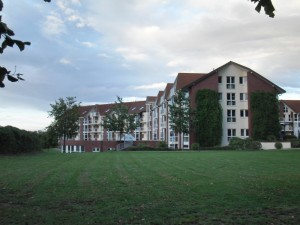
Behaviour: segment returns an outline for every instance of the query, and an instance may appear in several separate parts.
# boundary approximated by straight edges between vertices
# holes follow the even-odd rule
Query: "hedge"
[[[0,153],[3,154],[8,154],[23,153],[37,151],[41,150],[41,144],[40,139],[37,133],[18,129],[18,128],[10,126],[2,127],[0,125]]]

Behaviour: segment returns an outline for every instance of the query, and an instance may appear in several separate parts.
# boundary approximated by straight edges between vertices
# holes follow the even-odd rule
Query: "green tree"
[[[222,109],[218,99],[218,93],[212,90],[208,89],[198,90],[196,97],[196,106],[194,122],[195,126],[195,130],[197,138],[197,141],[201,147],[210,147],[220,145],[222,136]]]
[[[121,97],[117,96],[117,100],[111,112],[106,114],[103,120],[103,124],[102,124],[104,128],[110,131],[119,133],[119,139],[121,142],[122,134],[127,133],[131,132],[136,129],[139,125],[137,121],[135,121],[136,114],[129,114],[129,110],[127,106],[124,103]]]
[[[12,38],[15,34],[13,30],[8,27],[7,24],[2,21],[2,15],[0,15],[0,39],[3,39],[2,43],[0,47],[0,54],[2,54],[5,48],[8,47],[12,47],[15,45],[17,45],[21,52],[22,51],[24,50],[26,45],[30,45],[31,43],[26,41],[24,42],[20,40],[17,40]],[[9,81],[14,82],[21,80],[24,80],[21,73],[16,73],[16,70],[12,75],[11,72],[7,68],[0,66],[0,86],[1,88],[5,87],[4,83],[3,82],[6,77]],[[3,8],[3,4],[2,0],[0,0],[0,12],[1,12]],[[50,2],[52,0],[43,0],[46,2]]]
[[[170,125],[174,132],[179,134],[179,148],[182,148],[181,137],[182,134],[187,134],[189,133],[189,129],[190,115],[191,114],[189,98],[187,97],[186,93],[181,90],[178,90],[175,94],[173,100],[173,101],[169,106]]]
[[[48,128],[47,128],[49,133],[54,134],[55,134],[57,138],[62,138],[63,140],[63,152],[65,152],[65,144],[66,138],[70,138],[77,134],[78,133],[79,123],[79,111],[80,103],[77,103],[76,98],[77,97],[66,97],[66,99],[60,98],[56,101],[55,100],[55,104],[51,104],[49,105],[53,108],[49,112],[49,116],[54,118],[54,120]]]
[[[252,128],[253,126],[252,134],[252,138],[256,140],[266,140],[270,136],[274,136],[278,139],[281,129],[279,118],[279,103],[277,97],[278,96],[274,93],[257,91],[251,94],[251,104],[250,104],[252,115]]]

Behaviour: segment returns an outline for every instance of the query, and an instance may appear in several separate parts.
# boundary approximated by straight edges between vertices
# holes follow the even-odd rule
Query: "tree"
[[[258,1],[258,3],[255,9],[258,12],[260,12],[262,7],[264,8],[266,14],[273,18],[274,18],[275,14],[274,13],[275,9],[273,5],[271,0],[251,0],[251,2],[257,3]]]
[[[279,103],[277,97],[278,96],[274,93],[257,91],[251,94],[251,104],[250,104],[252,115],[252,128],[253,126],[252,135],[253,139],[258,140],[266,140],[270,137],[274,137],[279,138],[279,133],[280,135],[281,128],[279,120]]]
[[[17,45],[20,51],[24,50],[26,45],[30,45],[31,43],[26,41],[24,42],[20,40],[17,40],[12,38],[15,34],[13,30],[8,27],[7,24],[2,21],[2,15],[0,15],[0,39],[3,38],[2,44],[0,47],[0,54],[2,54],[5,48],[8,47],[12,47],[15,45]],[[0,66],[0,86],[1,88],[5,87],[4,83],[3,82],[6,76],[8,80],[12,82],[16,82],[20,80],[24,80],[21,73],[16,73],[16,71],[12,74],[11,75],[11,71],[7,70],[7,68]],[[1,12],[3,8],[3,4],[2,0],[0,0],[0,12]],[[43,0],[46,2],[51,2],[51,0]]]
[[[104,128],[110,131],[115,132],[119,132],[119,139],[121,142],[121,138],[124,133],[128,133],[136,129],[139,125],[135,120],[136,115],[134,114],[129,114],[129,110],[128,108],[123,102],[121,97],[117,96],[117,100],[111,112],[106,114],[102,124]]]
[[[222,136],[222,108],[219,102],[218,97],[218,92],[208,89],[198,90],[196,97],[196,100],[195,121],[194,120],[195,126],[195,130],[197,138],[197,141],[201,147],[210,147],[220,145]]]
[[[185,134],[189,133],[190,111],[191,113],[189,99],[186,95],[186,93],[181,90],[179,90],[175,93],[172,104],[169,105],[170,121],[170,125],[174,132],[179,134],[179,148],[182,148],[181,139],[181,134]]]
[[[55,104],[51,104],[49,105],[53,108],[49,112],[49,116],[54,118],[54,120],[48,128],[49,133],[55,134],[57,138],[62,138],[63,140],[63,152],[65,152],[65,144],[66,138],[70,138],[77,134],[79,126],[79,111],[80,103],[76,103],[76,97],[66,97],[66,99],[60,98],[56,101],[55,100]]]

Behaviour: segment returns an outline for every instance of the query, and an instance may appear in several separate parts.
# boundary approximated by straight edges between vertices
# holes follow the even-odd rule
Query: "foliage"
[[[275,136],[273,135],[268,135],[266,139],[268,142],[275,142],[277,140]]]
[[[118,96],[114,106],[111,112],[106,114],[103,120],[103,124],[102,124],[104,128],[110,131],[117,132],[119,132],[120,142],[121,140],[122,134],[131,132],[136,129],[139,125],[139,123],[135,120],[136,114],[130,114],[129,111],[128,107],[123,103],[122,98]]]
[[[46,131],[38,132],[39,137],[43,148],[48,149],[53,148],[57,148],[58,146],[58,139],[53,130],[51,129],[47,129]]]
[[[3,38],[2,45],[1,43],[0,50],[0,54],[2,54],[6,48],[7,47],[12,47],[15,45],[19,48],[20,52],[24,50],[26,45],[30,45],[31,43],[26,41],[24,42],[20,40],[17,40],[12,38],[15,34],[13,30],[8,27],[7,24],[2,21],[2,15],[0,15],[0,39]],[[0,66],[0,86],[1,88],[5,87],[5,86],[3,82],[6,76],[8,80],[12,82],[16,82],[20,80],[24,80],[21,73],[16,73],[16,71],[12,74],[11,75],[11,71],[7,70],[7,68]],[[3,8],[3,4],[2,0],[0,0],[0,12],[1,12]],[[50,2],[52,0],[43,0],[46,2]]]
[[[163,150],[161,149],[165,149],[168,150],[168,146],[166,142],[162,141],[160,141],[159,143],[158,141],[157,148]]]
[[[49,133],[52,135],[52,139],[54,135],[58,138],[63,138],[63,148],[65,151],[65,144],[66,138],[71,138],[75,135],[77,134],[79,126],[78,119],[79,121],[79,111],[80,103],[76,103],[76,97],[66,97],[66,99],[60,98],[56,101],[55,100],[55,104],[50,104],[50,105],[52,109],[53,110],[49,111],[49,116],[54,118],[54,120],[51,124],[47,129]]]
[[[258,1],[258,3],[255,9],[258,12],[260,12],[262,7],[263,7],[266,14],[273,18],[275,15],[274,13],[275,9],[273,5],[271,0],[251,0],[251,2],[257,3]]]
[[[286,141],[291,140],[297,139],[298,138],[294,135],[284,135],[283,139]]]
[[[261,143],[257,141],[255,141],[249,138],[243,139],[236,137],[232,137],[234,138],[231,138],[229,145],[230,148],[234,150],[260,150],[262,147]]]
[[[251,94],[251,104],[252,118],[252,122],[253,128],[252,135],[253,139],[258,140],[266,140],[270,135],[276,137],[278,140],[281,129],[279,118],[279,104],[276,93],[258,91]]]
[[[274,146],[275,146],[276,149],[282,149],[283,146],[281,142],[276,142]]]
[[[196,97],[196,104],[195,117],[193,122],[195,125],[195,129],[197,141],[200,146],[209,147],[220,145],[222,136],[222,109],[218,99],[218,93],[212,90],[208,89],[198,90]]]
[[[292,140],[291,143],[291,147],[294,148],[300,148],[300,140],[296,139],[297,140]]]
[[[191,149],[194,150],[199,150],[199,146],[200,148],[199,143],[194,143],[191,145]]]
[[[157,149],[149,146],[147,145],[141,144],[143,145],[132,146],[125,149],[122,151],[157,151]]]
[[[189,99],[186,95],[186,93],[181,90],[179,90],[175,93],[172,104],[169,105],[170,121],[170,125],[173,130],[177,133],[189,133],[189,129],[190,111],[190,106]]]
[[[26,153],[41,150],[42,146],[38,135],[36,132],[32,132],[24,130],[21,130],[15,127],[9,126],[5,126],[7,127],[0,127],[0,154],[5,154]]]

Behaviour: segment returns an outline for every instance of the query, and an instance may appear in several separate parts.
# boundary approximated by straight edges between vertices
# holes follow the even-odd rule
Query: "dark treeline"
[[[53,145],[49,144],[47,138],[48,140],[46,133],[44,132],[33,132],[19,129],[15,127],[9,126],[1,127],[0,125],[0,154],[8,154],[27,153],[32,152],[41,151],[42,148],[52,147]]]

